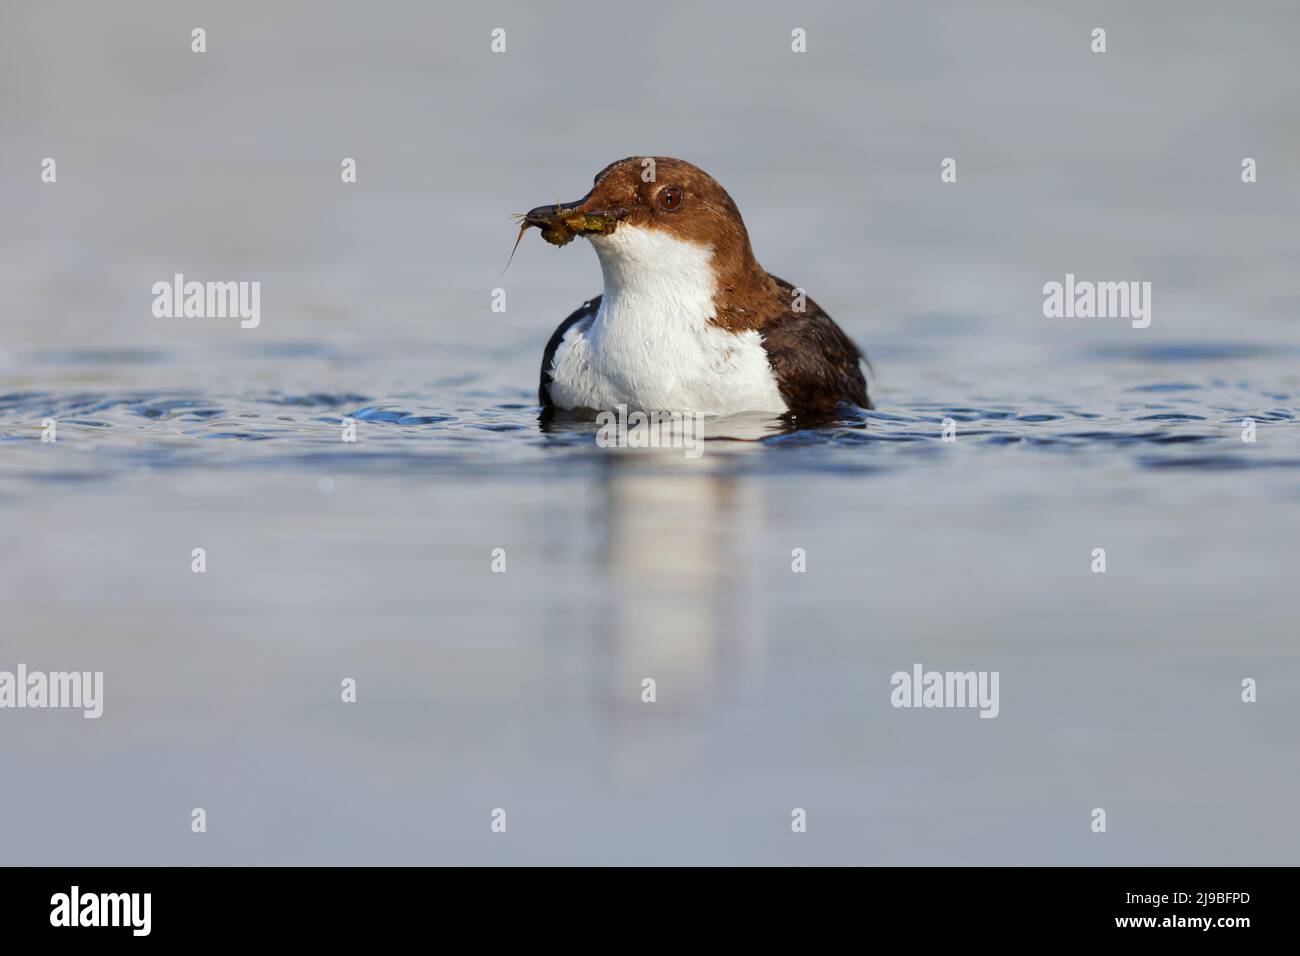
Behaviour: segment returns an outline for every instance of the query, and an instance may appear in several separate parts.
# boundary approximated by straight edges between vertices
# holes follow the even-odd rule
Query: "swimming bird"
[[[833,418],[841,404],[870,408],[860,349],[804,290],[766,272],[754,258],[745,224],[733,199],[710,175],[686,161],[667,157],[628,157],[598,172],[590,191],[578,201],[538,207],[521,216],[521,232],[535,226],[549,243],[562,246],[579,236],[589,241],[599,257],[605,289],[562,322],[545,346],[538,397],[545,413],[613,410],[620,404],[646,411],[690,412],[718,415],[765,411],[803,421]]]

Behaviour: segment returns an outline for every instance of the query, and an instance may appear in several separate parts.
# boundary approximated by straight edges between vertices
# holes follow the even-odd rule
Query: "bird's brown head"
[[[536,207],[520,219],[524,227],[533,226],[540,230],[544,239],[556,245],[565,245],[576,236],[597,239],[626,228],[652,230],[711,250],[715,270],[722,277],[745,274],[757,269],[744,222],[734,201],[716,180],[699,168],[683,160],[667,157],[630,157],[608,165],[596,175],[591,191],[576,201]]]

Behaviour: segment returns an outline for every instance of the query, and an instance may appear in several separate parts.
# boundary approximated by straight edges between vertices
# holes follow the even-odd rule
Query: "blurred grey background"
[[[1300,151],[1294,3],[375,3],[5,3],[0,23],[0,669],[104,669],[105,717],[50,711],[0,711],[2,863],[1295,863],[1299,788],[1295,570],[1300,517],[1295,263]],[[506,274],[515,211],[581,195],[605,163],[633,154],[676,154],[710,171],[736,198],[764,266],[807,289],[873,356],[879,418],[868,432],[710,449],[700,464],[596,452],[587,436],[542,436],[530,411],[545,338],[601,281],[590,250],[525,240]],[[1001,717],[891,709],[888,675],[920,661],[928,668],[1001,670]],[[193,279],[262,281],[262,324],[154,318],[150,286],[178,271]],[[1154,322],[1044,319],[1041,287],[1064,276],[1153,282]],[[336,419],[365,408],[360,445],[340,450]],[[943,415],[973,423],[955,447],[935,441]],[[1258,445],[1238,441],[1242,415],[1261,421]],[[61,420],[58,445],[36,441],[45,416]],[[1260,703],[1239,702],[1243,676],[1260,679]],[[341,677],[359,680],[358,704],[338,702]],[[1095,546],[1109,550],[1107,575],[1087,572]],[[207,809],[209,833],[189,832],[190,808]],[[640,703],[642,677],[657,677],[659,703]],[[507,548],[508,574],[489,573],[493,547]],[[208,574],[189,571],[194,546],[208,548]],[[493,807],[508,809],[508,833],[488,831]],[[808,833],[790,833],[791,808],[808,810]],[[938,182],[943,157],[957,159],[958,183]],[[1089,832],[1095,806],[1108,809],[1109,833]],[[358,183],[340,183],[341,158],[357,159]],[[1242,157],[1258,160],[1259,182],[1241,183]],[[808,573],[789,572],[793,547],[808,551]],[[207,53],[190,53],[191,28],[207,30]],[[1108,53],[1089,52],[1096,26],[1108,30]],[[807,54],[790,52],[792,28],[807,30]],[[57,184],[39,181],[45,156],[57,159]],[[507,289],[508,311],[490,312],[492,288]],[[494,27],[507,30],[507,52],[489,52]]]

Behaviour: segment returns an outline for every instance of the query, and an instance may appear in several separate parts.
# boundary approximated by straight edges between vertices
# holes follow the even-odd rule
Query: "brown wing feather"
[[[820,417],[833,415],[838,402],[849,402],[868,410],[871,406],[861,364],[865,359],[859,348],[811,298],[806,298],[805,311],[797,312],[791,308],[765,323],[760,330],[769,361],[777,378],[779,388],[790,409],[796,416]],[[790,300],[794,288],[790,283],[772,276]]]

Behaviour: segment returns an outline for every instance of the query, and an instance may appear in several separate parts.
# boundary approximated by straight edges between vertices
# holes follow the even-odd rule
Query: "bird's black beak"
[[[531,210],[521,218],[522,227],[537,226],[545,240],[558,246],[565,245],[578,235],[607,234],[613,231],[622,215],[620,211],[597,210],[589,208],[590,195],[576,201],[537,207]]]
[[[586,201],[588,197],[583,198],[572,202],[536,207],[523,216],[522,222],[527,225],[534,226],[540,229],[554,228],[558,224],[562,224],[565,218],[572,218],[580,214],[579,210]]]

